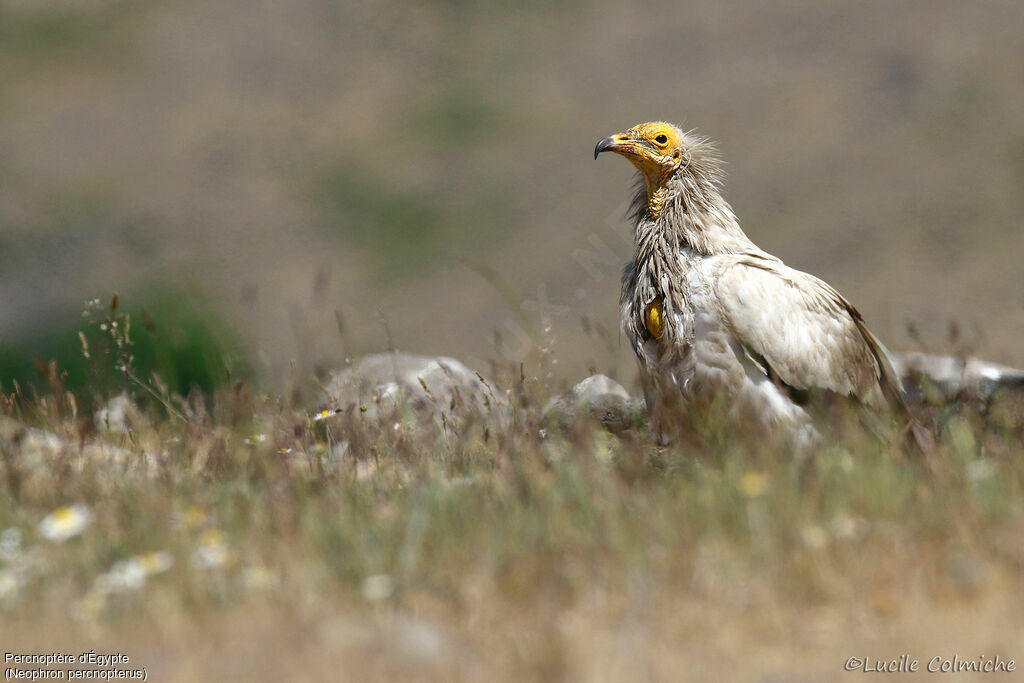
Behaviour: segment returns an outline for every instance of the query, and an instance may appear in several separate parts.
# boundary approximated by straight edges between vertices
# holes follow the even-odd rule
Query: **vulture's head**
[[[671,187],[685,193],[688,201],[710,202],[717,199],[717,187],[722,178],[721,165],[713,145],[706,139],[684,131],[672,124],[664,122],[650,122],[636,125],[623,132],[603,138],[595,148],[595,160],[601,152],[612,151],[628,159],[639,171],[645,181],[647,197],[652,214],[657,215]]]
[[[674,172],[682,162],[684,155],[685,134],[674,125],[663,122],[652,122],[637,125],[621,133],[606,137],[599,141],[595,149],[595,160],[601,152],[612,151],[629,159],[644,176],[649,184],[662,180]]]

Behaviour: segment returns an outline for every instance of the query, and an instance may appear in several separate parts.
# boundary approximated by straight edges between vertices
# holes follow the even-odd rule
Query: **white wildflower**
[[[135,558],[141,565],[148,576],[156,575],[167,571],[174,565],[174,557],[168,550],[159,550],[145,553],[139,555]]]
[[[217,529],[208,529],[202,533],[199,539],[199,544],[194,555],[194,561],[199,567],[209,569],[222,567],[228,562],[230,554],[223,538],[223,534]]]
[[[44,538],[53,542],[63,542],[80,534],[91,522],[91,513],[85,505],[77,504],[76,505],[60,507],[52,512],[40,522],[38,529]]]
[[[116,562],[108,572],[97,577],[93,588],[100,593],[124,593],[139,590],[144,586],[147,578],[146,571],[135,558]]]
[[[111,593],[123,593],[137,590],[142,588],[149,577],[169,570],[173,565],[173,556],[169,551],[160,550],[140,554],[127,559],[116,562],[108,572],[99,576],[94,583],[93,592],[104,594]]]

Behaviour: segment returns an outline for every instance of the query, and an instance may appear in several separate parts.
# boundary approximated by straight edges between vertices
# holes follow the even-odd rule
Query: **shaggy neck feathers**
[[[684,146],[686,153],[678,168],[655,182],[641,175],[631,208],[636,227],[637,260],[652,257],[671,260],[680,248],[687,248],[704,255],[760,251],[742,231],[731,208],[721,195],[719,188],[723,178],[722,165],[709,141],[687,135]],[[671,250],[666,254],[655,254],[664,249]]]

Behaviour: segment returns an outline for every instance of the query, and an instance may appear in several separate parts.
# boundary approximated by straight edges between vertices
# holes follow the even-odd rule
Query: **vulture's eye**
[[[666,143],[668,139],[666,135],[662,134],[655,137],[655,141],[659,143],[660,144],[664,144]]]

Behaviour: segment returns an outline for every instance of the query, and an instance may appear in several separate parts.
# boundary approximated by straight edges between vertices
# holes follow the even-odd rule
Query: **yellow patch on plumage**
[[[644,319],[645,325],[649,333],[656,339],[660,340],[663,334],[665,323],[663,303],[662,299],[659,297],[649,303],[645,311]]]

